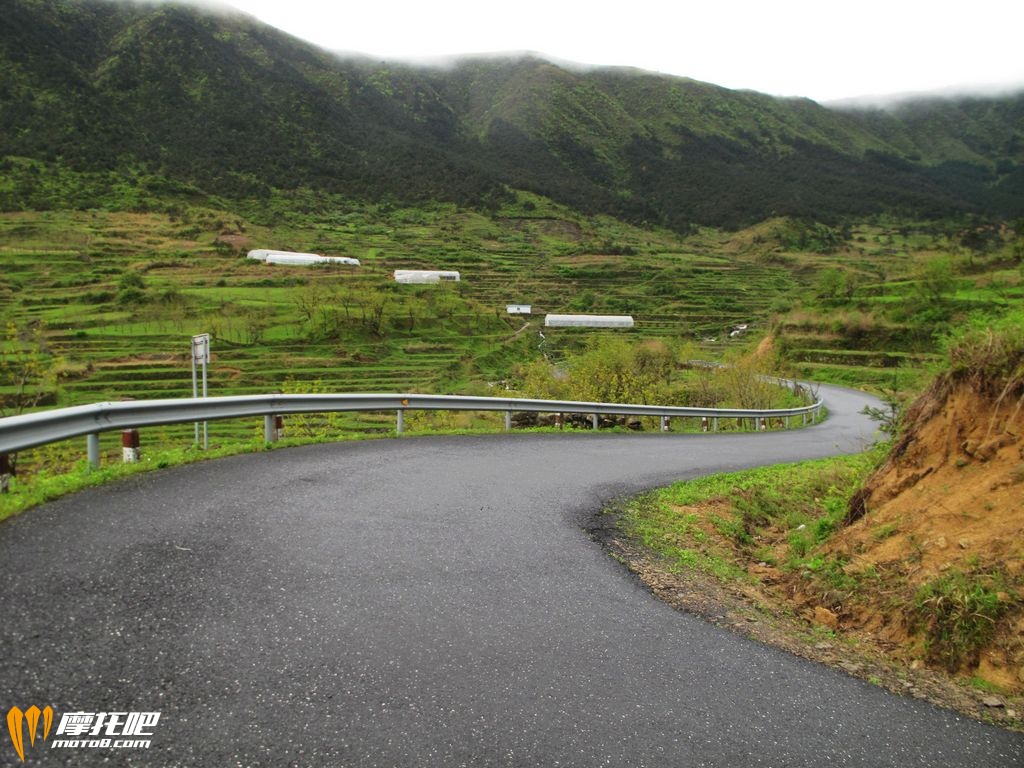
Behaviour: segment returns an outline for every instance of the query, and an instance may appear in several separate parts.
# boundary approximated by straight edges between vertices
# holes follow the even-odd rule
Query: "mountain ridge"
[[[684,231],[695,223],[735,227],[780,214],[830,219],[892,210],[925,217],[969,213],[1002,217],[1024,216],[1024,92],[1010,97],[917,102],[894,109],[830,109],[807,99],[786,99],[627,68],[570,69],[537,57],[461,59],[449,68],[429,68],[337,56],[239,13],[215,12],[180,3],[138,4],[106,0],[15,0],[0,39],[0,118],[0,157],[13,180],[0,190],[0,207],[14,209],[47,203],[18,192],[24,159],[77,173],[143,173],[229,197],[259,197],[272,188],[305,188],[360,198],[439,199],[483,207],[513,186],[583,209]]]

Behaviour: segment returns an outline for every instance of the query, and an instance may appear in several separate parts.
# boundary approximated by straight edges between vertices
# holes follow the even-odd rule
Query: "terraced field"
[[[789,249],[780,233],[787,224],[772,221],[738,234],[704,230],[686,239],[663,231],[630,227],[612,219],[582,216],[525,193],[493,216],[442,205],[412,209],[344,205],[301,214],[289,209],[244,218],[235,212],[184,206],[174,213],[29,212],[0,215],[1,317],[24,335],[41,328],[52,381],[39,405],[69,405],[124,398],[182,397],[191,394],[189,336],[205,331],[212,334],[211,394],[244,394],[280,391],[409,391],[488,394],[508,379],[516,364],[543,355],[553,362],[601,334],[695,342],[706,356],[717,357],[777,329],[780,348],[798,376],[881,388],[905,384],[922,370],[936,350],[932,330],[909,306],[920,292],[922,260],[954,249],[954,243],[933,233],[875,225],[853,229],[843,247],[831,253]],[[1019,267],[989,261],[956,278],[942,301],[947,317],[1024,300]],[[358,257],[363,266],[289,267],[247,260],[246,251],[257,246]],[[541,328],[545,312],[631,313],[637,326],[627,332]],[[462,282],[432,286],[396,285],[390,275],[397,268],[459,269]],[[816,282],[830,269],[854,276],[845,296],[814,298]],[[352,415],[331,422],[339,430],[390,430],[390,416]],[[216,424],[210,433],[215,441],[254,435],[254,425]],[[159,440],[188,440],[191,427],[163,429]],[[507,303],[532,303],[531,317],[506,316]],[[730,338],[730,328],[749,324],[747,337]],[[9,383],[0,393],[11,404],[13,388]]]
[[[542,313],[562,311],[625,312],[636,315],[638,328],[626,332],[638,338],[723,338],[731,323],[765,319],[771,298],[794,285],[782,269],[728,261],[690,249],[674,235],[630,228],[612,220],[586,219],[550,206],[529,215],[511,209],[491,218],[449,207],[408,210],[352,209],[261,226],[222,211],[191,209],[179,216],[97,212],[44,212],[4,214],[0,219],[0,258],[5,266],[0,285],[4,319],[22,329],[43,328],[47,355],[56,375],[40,405],[70,405],[127,398],[182,397],[191,393],[189,336],[206,331],[213,335],[209,387],[212,394],[244,394],[280,391],[357,391],[490,392],[492,382],[505,380],[516,363],[544,354],[554,360],[595,333],[548,330],[541,340]],[[362,267],[284,267],[247,260],[244,253],[253,246],[305,250],[360,257]],[[464,278],[458,285],[397,286],[390,275],[397,268],[457,268]],[[338,416],[331,425],[342,430],[391,430],[390,418],[374,415]],[[211,424],[213,441],[252,436],[254,425]],[[533,303],[534,317],[507,317],[506,303]],[[189,439],[191,426],[160,430],[159,441]]]
[[[790,263],[803,272],[811,271],[811,285],[827,271],[839,272],[850,281],[835,294],[825,295],[818,285],[815,298],[779,319],[780,349],[798,376],[880,390],[915,390],[929,378],[929,367],[938,359],[937,344],[950,327],[973,314],[999,314],[1024,304],[1024,270],[1014,248],[1020,250],[1021,236],[1004,230],[996,244],[980,254],[963,247],[956,237],[937,232],[934,225],[903,225],[886,227],[865,225],[853,229],[848,243],[831,254],[800,253]]]

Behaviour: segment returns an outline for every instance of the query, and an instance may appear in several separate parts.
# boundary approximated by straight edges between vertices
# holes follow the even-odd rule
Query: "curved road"
[[[1024,737],[962,718],[735,635],[661,604],[584,534],[581,524],[611,498],[698,474],[857,450],[869,439],[874,426],[857,413],[867,400],[858,393],[822,387],[832,417],[823,425],[786,434],[710,435],[526,435],[410,439],[313,446],[238,457],[153,473],[63,499],[0,524],[0,707],[50,704],[56,712],[161,711],[148,751],[25,748],[30,764],[177,766],[763,766],[1024,766]],[[16,764],[6,736],[0,742],[0,765]]]

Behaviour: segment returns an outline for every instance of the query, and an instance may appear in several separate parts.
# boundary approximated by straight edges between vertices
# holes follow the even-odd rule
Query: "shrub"
[[[1000,579],[989,575],[971,575],[956,571],[951,571],[919,588],[915,600],[916,626],[925,632],[930,657],[942,663],[951,671],[956,671],[966,662],[975,663],[980,650],[993,634],[997,623],[1009,605],[999,598]]]
[[[985,316],[977,316],[943,340],[944,350],[948,358],[949,376],[956,380],[969,381],[990,392],[1002,390],[1006,386],[1012,392],[1024,388],[1024,312],[1016,311],[996,319]]]

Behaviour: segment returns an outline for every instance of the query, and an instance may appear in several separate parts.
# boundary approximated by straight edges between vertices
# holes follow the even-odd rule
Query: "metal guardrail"
[[[822,408],[820,400],[809,406],[787,409],[739,409],[699,408],[506,398],[411,394],[273,394],[265,395],[107,402],[43,411],[0,419],[0,455],[86,435],[89,460],[96,467],[99,463],[99,433],[159,425],[264,416],[267,439],[271,439],[273,417],[284,414],[395,410],[397,414],[397,432],[402,433],[403,413],[409,410],[461,410],[506,412],[506,430],[511,427],[511,414],[517,411],[591,415],[596,426],[597,415],[707,418],[714,420],[716,429],[718,418],[785,418],[802,417],[804,422],[817,420]]]

